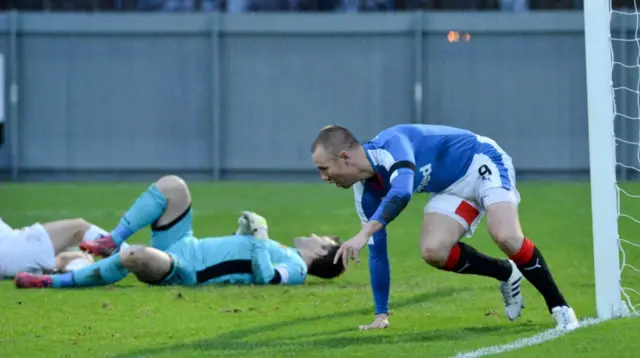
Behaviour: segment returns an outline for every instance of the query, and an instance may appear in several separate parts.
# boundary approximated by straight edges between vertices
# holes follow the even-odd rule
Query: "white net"
[[[611,44],[613,67],[612,79],[613,87],[615,119],[618,209],[619,238],[622,297],[631,311],[637,314],[640,309],[640,13],[638,8],[640,0],[626,1],[627,8],[611,8]]]

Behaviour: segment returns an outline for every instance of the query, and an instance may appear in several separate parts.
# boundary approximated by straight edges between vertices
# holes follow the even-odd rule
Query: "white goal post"
[[[597,313],[599,318],[611,318],[623,314],[625,305],[622,299],[618,222],[618,193],[616,181],[616,141],[614,129],[615,109],[613,85],[612,81],[613,63],[612,45],[610,40],[611,0],[584,0],[584,17],[588,118],[590,171],[592,217],[596,302]]]

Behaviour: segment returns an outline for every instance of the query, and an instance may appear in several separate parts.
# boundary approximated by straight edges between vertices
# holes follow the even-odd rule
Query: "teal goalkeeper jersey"
[[[265,240],[255,238],[251,236],[234,235],[222,237],[211,237],[198,240],[197,247],[195,251],[195,269],[200,272],[212,267],[219,267],[225,263],[251,261],[252,273],[252,281],[244,283],[263,284],[276,283],[290,285],[299,285],[304,283],[307,273],[307,266],[296,250],[269,239]],[[274,278],[279,279],[274,282]]]

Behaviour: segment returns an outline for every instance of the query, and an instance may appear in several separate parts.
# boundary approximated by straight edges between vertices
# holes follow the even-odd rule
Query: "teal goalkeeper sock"
[[[161,217],[164,212],[167,205],[166,198],[156,187],[153,183],[146,191],[142,193],[121,219],[117,227],[111,233],[112,238],[117,245],[120,245],[136,232],[150,225]]]
[[[101,260],[93,264],[76,271],[66,273],[52,276],[52,287],[57,288],[82,287],[86,287],[106,285],[112,284],[125,278],[129,271],[123,267],[120,255],[116,254]]]

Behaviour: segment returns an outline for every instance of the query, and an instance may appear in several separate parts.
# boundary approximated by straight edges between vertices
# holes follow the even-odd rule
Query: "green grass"
[[[366,259],[337,280],[324,282],[313,277],[302,287],[262,287],[150,288],[130,277],[114,287],[66,290],[16,290],[10,281],[0,283],[0,357],[338,357],[444,357],[490,345],[501,344],[536,334],[554,326],[543,300],[528,282],[523,288],[527,307],[519,320],[510,324],[504,316],[497,282],[479,277],[456,275],[435,270],[423,263],[417,248],[425,196],[417,196],[399,219],[391,225],[388,245],[392,268],[391,327],[382,331],[359,332],[357,326],[372,320],[372,303]],[[311,233],[336,234],[346,239],[359,230],[359,221],[354,211],[351,191],[342,191],[325,185],[291,184],[192,183],[195,231],[200,236],[226,235],[234,229],[238,213],[245,208],[259,212],[269,218],[271,237],[290,244],[294,236]],[[522,183],[521,221],[526,232],[544,253],[562,290],[581,318],[595,316],[591,215],[588,184],[564,183]],[[0,184],[0,216],[14,227],[71,216],[81,216],[109,230],[147,184]],[[640,346],[637,336],[638,319],[626,319],[582,329],[553,341],[506,354],[515,357],[635,357]],[[465,240],[486,253],[500,255],[482,225],[474,238]],[[623,219],[620,230],[622,237],[638,242],[639,224]],[[623,281],[629,286],[640,290],[640,274],[627,270]],[[623,211],[640,218],[640,201],[625,200]],[[640,268],[640,249],[627,248],[629,261]],[[132,241],[146,244],[149,232],[135,234]],[[628,186],[628,190],[640,192],[640,186]]]

